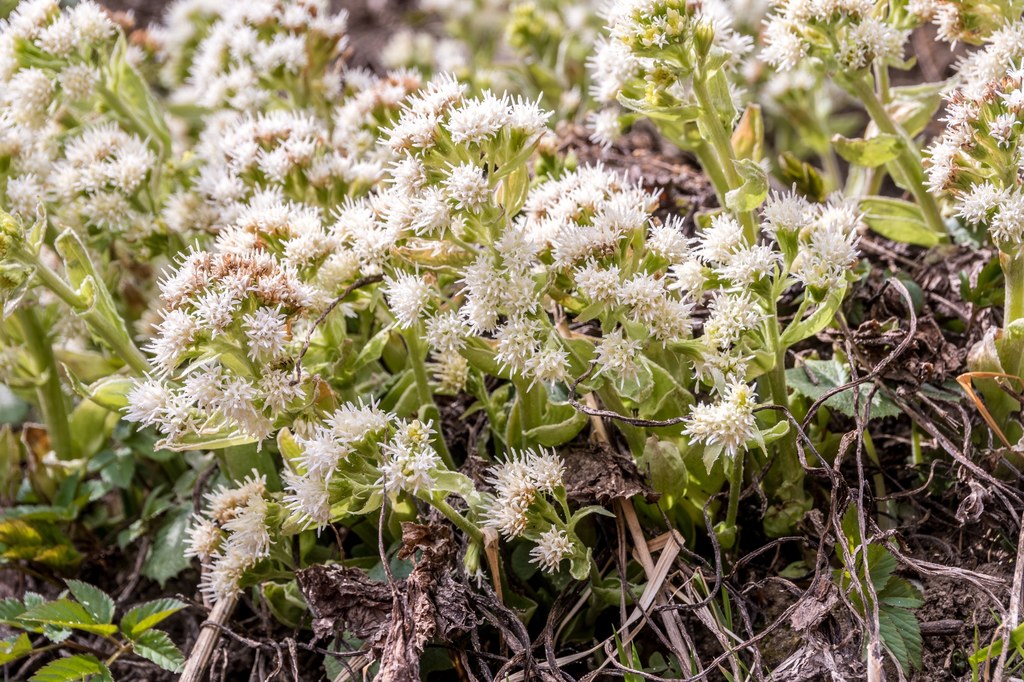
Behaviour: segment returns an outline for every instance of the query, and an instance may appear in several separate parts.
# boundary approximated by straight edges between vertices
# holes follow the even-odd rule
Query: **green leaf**
[[[899,663],[904,672],[909,674],[911,668],[922,669],[922,639],[919,622],[912,612],[904,608],[880,605],[879,610],[879,634],[882,644],[889,650]]]
[[[787,383],[794,391],[816,401],[828,391],[846,384],[851,380],[848,367],[834,359],[829,360],[806,360],[801,367],[792,368],[786,371]],[[840,392],[830,397],[825,401],[825,405],[848,416],[855,416],[855,398],[859,396],[859,407],[863,411],[870,389],[869,385],[861,385]],[[871,404],[871,418],[879,418],[897,416],[901,413],[898,407],[881,392],[875,392]]]
[[[780,155],[778,161],[780,178],[784,186],[794,186],[796,191],[813,202],[823,202],[826,197],[826,190],[825,183],[818,170],[806,162],[802,161],[791,152],[787,151]]]
[[[185,659],[181,652],[166,633],[160,630],[147,630],[133,640],[133,648],[135,653],[155,663],[165,670],[176,672],[183,666]]]
[[[120,622],[121,631],[129,638],[134,638],[186,607],[185,603],[173,598],[163,598],[142,604],[133,608],[127,612]]]
[[[577,410],[569,403],[549,403],[545,416],[545,423],[530,429],[526,432],[526,439],[531,442],[546,447],[554,447],[569,442],[579,434],[589,421],[589,416]]]
[[[66,374],[70,377],[73,389],[82,397],[111,411],[119,412],[128,405],[127,395],[134,385],[135,381],[131,378],[118,375],[106,377],[88,385],[81,381],[77,377],[67,365],[63,365]]]
[[[49,663],[39,670],[30,678],[30,682],[66,682],[90,680],[95,676],[99,680],[105,682],[114,682],[109,669],[95,657],[91,655],[76,655],[58,659]]]
[[[768,176],[762,167],[754,161],[749,159],[741,159],[735,163],[736,169],[743,179],[743,183],[740,187],[726,193],[725,201],[728,208],[734,211],[743,212],[754,210],[764,202],[767,197],[769,189]]]
[[[874,168],[882,165],[897,158],[901,149],[902,142],[897,135],[889,134],[880,134],[867,139],[851,139],[838,134],[833,137],[832,142],[838,154],[847,161],[860,167]]]
[[[115,609],[115,604],[112,598],[98,588],[77,580],[67,580],[66,584],[75,598],[86,610],[96,623],[107,624],[112,622]]]
[[[97,623],[84,606],[66,599],[61,599],[56,601],[44,603],[29,609],[21,616],[21,620],[32,623],[67,629],[77,629],[100,635],[109,635],[117,632],[117,627],[108,623]]]
[[[782,349],[787,349],[799,342],[816,334],[829,325],[832,321],[844,298],[849,283],[844,281],[829,290],[825,298],[811,314],[801,319],[795,320],[785,329],[780,338],[780,345]]]
[[[17,636],[5,639],[0,642],[0,666],[5,665],[9,663],[25,656],[32,652],[32,645],[27,633],[21,633]]]
[[[186,534],[190,524],[191,508],[180,507],[170,514],[158,531],[155,537],[152,551],[142,566],[142,575],[159,582],[162,587],[167,581],[191,565],[191,561],[184,554],[188,539]]]
[[[919,207],[915,204],[904,200],[886,197],[873,196],[861,199],[860,205],[865,221],[873,231],[894,241],[928,247],[936,246],[943,237],[929,228]]]
[[[357,371],[368,364],[379,359],[390,337],[393,328],[389,326],[381,330],[370,339],[361,349],[355,359],[353,365],[353,370]]]

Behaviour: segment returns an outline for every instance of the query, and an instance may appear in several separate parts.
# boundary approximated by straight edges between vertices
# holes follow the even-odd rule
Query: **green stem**
[[[921,210],[926,223],[936,234],[947,235],[947,230],[936,199],[926,188],[922,160],[916,144],[903,127],[891,118],[882,101],[878,98],[872,85],[865,76],[850,80],[854,91],[864,105],[870,116],[881,132],[899,137],[901,141],[900,150],[895,162]]]
[[[700,108],[700,119],[710,138],[711,145],[718,160],[718,166],[722,171],[730,190],[734,190],[742,187],[743,181],[735,167],[736,159],[730,138],[718,114],[712,97],[706,83],[706,74],[696,73],[693,78],[693,89]],[[744,228],[744,232],[748,243],[754,244],[758,236],[758,230],[752,211],[738,212],[738,217]]]
[[[458,470],[447,447],[442,428],[440,411],[435,402],[425,365],[426,349],[420,338],[419,331],[416,326],[402,330],[402,336],[405,342],[409,355],[408,361],[413,372],[419,401],[425,417],[434,422],[435,430],[434,446],[446,466],[453,471]]]
[[[804,498],[803,483],[804,471],[799,459],[796,444],[797,435],[795,429],[791,428],[775,445],[777,454],[774,466],[766,480],[770,487],[770,491],[786,501],[801,502]],[[786,409],[785,413],[773,411],[770,419],[774,419],[775,424],[787,419],[789,412],[788,390],[785,372],[785,358],[786,348],[781,345],[777,311],[768,322],[769,347],[775,352],[776,356],[773,368],[765,377],[767,382],[772,403]]]
[[[451,506],[446,500],[437,498],[430,496],[426,500],[434,506],[450,521],[457,527],[464,532],[473,540],[480,543],[484,541],[483,534],[480,528],[466,518]]]
[[[691,148],[698,162],[710,181],[715,191],[719,204],[724,207],[726,194],[731,188],[718,162],[717,157],[707,143],[703,141]]]
[[[1013,254],[1000,250],[999,259],[1004,275],[1004,330],[1008,330],[1012,324],[1024,318],[1024,254],[1015,249]],[[1005,372],[1011,375],[1020,376],[1024,358],[1021,357],[1024,346],[1020,332],[1015,330],[1004,334],[999,354]]]
[[[26,348],[32,357],[37,374],[46,379],[36,388],[42,414],[53,449],[59,459],[68,460],[73,458],[73,445],[68,416],[66,399],[61,385],[59,372],[51,343],[40,323],[35,310],[29,307],[21,307],[15,313],[23,334]]]
[[[55,272],[33,254],[25,252],[20,254],[20,259],[33,268],[35,274],[45,287],[69,306],[72,310],[86,321],[91,330],[98,336],[138,375],[147,375],[151,370],[148,360],[129,338],[125,329],[115,327],[105,316],[95,313],[85,300]]]

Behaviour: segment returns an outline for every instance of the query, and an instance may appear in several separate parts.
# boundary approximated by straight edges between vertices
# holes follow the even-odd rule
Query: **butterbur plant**
[[[324,0],[178,1],[148,26],[89,1],[26,0],[0,26],[0,569],[17,595],[0,602],[0,663],[10,678],[48,681],[175,673],[195,682],[217,661],[223,677],[323,676],[409,682],[433,675],[517,681],[615,672],[628,679],[785,678],[909,675],[931,664],[913,609],[929,601],[938,564],[920,549],[933,518],[983,524],[992,566],[1013,543],[993,505],[1019,519],[1021,494],[1006,480],[1023,435],[1019,414],[1024,326],[1024,46],[1019,2],[927,0],[631,0],[610,3],[497,0],[388,5],[382,32],[376,7],[349,16]],[[959,377],[1002,447],[992,457],[950,388],[963,357],[970,371]],[[1006,608],[1001,628],[974,659],[1012,648],[1020,614]],[[153,628],[186,606],[166,597],[134,607],[136,593],[178,594],[193,604],[182,628]],[[993,596],[999,581],[951,567],[944,572]],[[965,269],[959,307],[948,267]],[[953,514],[930,513],[966,489]],[[779,605],[779,622],[763,625],[766,603]],[[792,650],[761,654],[765,640]],[[1002,270],[1006,294],[990,291]]]

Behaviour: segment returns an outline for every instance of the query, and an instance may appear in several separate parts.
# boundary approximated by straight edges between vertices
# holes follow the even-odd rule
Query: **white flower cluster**
[[[556,572],[561,562],[576,551],[576,541],[559,524],[552,521],[558,518],[548,498],[562,494],[564,464],[555,454],[542,449],[510,453],[506,461],[492,468],[488,481],[495,491],[486,515],[486,525],[496,530],[507,538],[527,537],[535,541],[536,545],[531,551],[531,563],[537,563],[544,571]]]
[[[885,10],[877,8],[875,0],[777,0],[765,28],[764,37],[766,45],[764,55],[768,62],[781,69],[788,70],[794,68],[806,57],[821,59],[833,68],[849,71],[858,71],[876,64],[881,65],[901,63],[909,31],[898,27],[885,17]]]
[[[193,436],[226,432],[261,441],[271,434],[278,416],[306,395],[289,370],[288,348],[293,341],[290,320],[310,306],[314,295],[293,269],[265,251],[258,250],[227,252],[194,251],[185,256],[175,273],[161,283],[161,298],[165,306],[156,337],[148,347],[159,374],[137,384],[130,394],[126,419],[155,426],[166,436],[165,443],[173,447]]]
[[[685,423],[684,433],[693,441],[705,445],[704,459],[709,468],[721,453],[731,459],[744,449],[746,443],[757,436],[758,432],[753,410],[756,405],[756,395],[752,387],[740,382],[732,382],[725,387],[718,401],[711,403],[699,403],[692,410]]]
[[[931,22],[936,26],[938,37],[942,40],[955,44],[961,41],[976,44],[989,36],[993,31],[998,30],[1006,19],[1016,19],[1014,12],[1019,12],[1021,8],[1018,3],[991,2],[990,0],[910,0],[906,9],[921,20]]]
[[[239,592],[241,581],[246,571],[269,556],[272,540],[269,532],[267,519],[269,506],[265,476],[257,476],[255,471],[236,488],[221,487],[205,496],[207,503],[204,514],[195,518],[189,530],[189,542],[186,556],[198,557],[203,567],[201,590],[216,602]]]
[[[0,82],[3,86],[0,98],[11,123],[37,129],[44,127],[49,123],[59,100],[74,102],[88,97],[99,76],[92,59],[95,52],[106,49],[116,31],[105,10],[90,0],[85,0],[63,13],[57,0],[28,0],[21,3],[0,26]],[[32,47],[40,57],[26,57],[24,43]]]
[[[621,95],[633,100],[684,105],[695,102],[689,77],[698,65],[695,60],[713,58],[715,67],[728,73],[736,71],[753,48],[753,39],[735,29],[733,22],[738,15],[730,0],[708,0],[698,3],[681,0],[630,0],[606,4],[605,15],[608,35],[597,38],[587,62],[590,79],[590,95],[605,107],[587,120],[592,142],[609,147],[621,130],[621,110],[616,104]]]
[[[154,197],[147,183],[157,162],[156,156],[142,140],[109,122],[85,129],[66,142],[62,159],[56,161],[49,176],[37,190],[36,201],[51,194],[56,207],[55,214],[63,224],[74,227],[82,234],[90,229],[114,233],[127,232],[137,238],[155,231],[154,216],[138,206],[153,206]],[[23,211],[28,208],[26,196],[19,203]],[[28,187],[18,186],[18,193],[24,193]]]
[[[956,199],[957,215],[969,224],[987,226],[993,240],[1003,251],[1015,253],[1024,241],[1024,197],[1017,179],[1024,169],[1024,69],[1020,64],[1024,53],[1024,41],[1017,49],[1016,61],[1002,68],[995,77],[981,82],[970,77],[989,70],[978,60],[968,60],[963,67],[970,73],[964,76],[961,87],[950,94],[946,109],[946,130],[928,149],[927,170],[931,191],[948,193]],[[987,54],[986,49],[974,54]]]
[[[285,471],[285,505],[303,527],[315,526],[320,530],[331,521],[331,505],[352,492],[348,487],[362,466],[366,473],[376,474],[376,465],[366,460],[365,446],[388,429],[394,417],[378,409],[375,405],[347,404],[335,411],[322,423],[315,426],[309,435],[295,437],[303,453]]]
[[[164,64],[162,76],[175,102],[197,105],[212,109],[227,107],[240,111],[262,108],[277,97],[302,97],[304,101],[291,103],[304,106],[316,97],[333,96],[342,87],[337,73],[329,68],[346,47],[346,12],[332,13],[328,0],[249,0],[239,3],[223,3],[206,0],[187,0],[173,5],[164,24],[151,30],[151,36],[158,47],[158,57]]]

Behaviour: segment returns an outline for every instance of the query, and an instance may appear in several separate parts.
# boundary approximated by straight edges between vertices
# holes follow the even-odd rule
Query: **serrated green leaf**
[[[100,635],[109,635],[117,632],[117,627],[107,623],[97,623],[84,606],[66,599],[62,599],[51,602],[47,602],[31,608],[21,615],[20,619],[27,622],[62,629],[76,629]]]
[[[49,663],[39,670],[30,678],[30,682],[67,682],[91,680],[96,680],[104,682],[114,682],[109,669],[95,657],[90,655],[76,655],[58,659]]]
[[[811,399],[816,400],[832,389],[845,385],[851,380],[847,366],[833,359],[829,360],[806,360],[801,367],[792,368],[786,371],[787,383],[794,391]],[[862,411],[870,390],[865,384],[836,393],[825,401],[826,406],[852,417],[855,411],[855,398],[859,398],[859,407]],[[899,408],[890,400],[879,392],[875,392],[871,404],[871,418],[898,416],[900,412]]]
[[[184,602],[170,598],[163,598],[142,604],[133,608],[127,612],[120,622],[121,631],[130,638],[136,637],[187,606]]]
[[[115,604],[112,598],[95,586],[76,580],[66,580],[67,586],[76,599],[97,623],[103,624],[112,622],[115,609]]]
[[[32,652],[32,645],[27,633],[20,633],[19,635],[0,641],[0,666],[5,665],[9,663],[25,656]]]
[[[904,608],[879,605],[879,635],[883,645],[889,650],[899,663],[904,672],[909,675],[911,668],[922,669],[922,640],[919,622],[912,612]]]
[[[13,598],[7,598],[0,601],[0,622],[11,624],[16,624],[19,617],[25,612],[27,608],[25,604],[18,600]]]
[[[851,139],[838,134],[833,137],[832,142],[838,154],[847,161],[856,165],[873,169],[897,158],[901,150],[902,142],[897,135],[887,134],[880,134],[867,139]]]
[[[135,653],[155,663],[165,670],[176,672],[183,666],[185,659],[181,652],[166,633],[160,630],[147,630],[133,640],[133,648]]]

